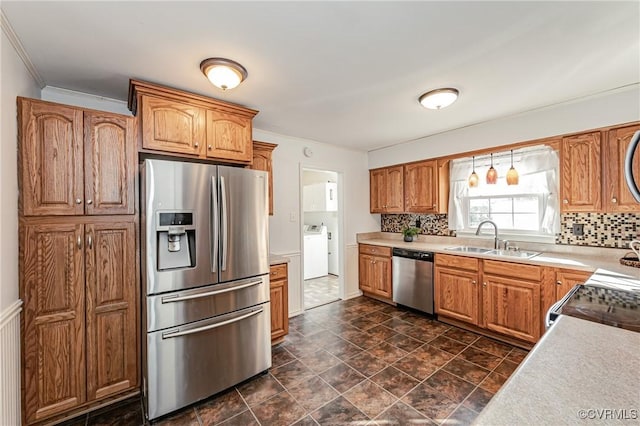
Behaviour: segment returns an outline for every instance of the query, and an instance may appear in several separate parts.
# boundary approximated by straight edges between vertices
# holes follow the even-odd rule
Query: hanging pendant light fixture
[[[491,152],[491,165],[487,173],[486,178],[486,183],[489,184],[497,184],[498,174],[496,170],[493,165],[493,155]]]
[[[507,173],[506,178],[507,184],[510,185],[517,185],[519,181],[519,175],[516,169],[514,168],[513,163],[513,150],[511,150],[511,166]]]
[[[475,156],[473,156],[472,159],[472,172],[468,180],[468,184],[470,188],[474,188],[478,186],[479,182],[479,178],[475,170]]]

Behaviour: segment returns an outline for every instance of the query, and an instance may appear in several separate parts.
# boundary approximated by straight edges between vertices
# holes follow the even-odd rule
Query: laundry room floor
[[[308,280],[304,280],[304,305],[305,309],[309,309],[332,302],[339,300],[339,280],[338,276],[329,274],[329,275]]]

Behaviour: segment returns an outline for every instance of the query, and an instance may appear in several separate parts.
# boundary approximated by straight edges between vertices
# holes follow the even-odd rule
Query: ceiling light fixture
[[[210,58],[202,61],[200,65],[201,70],[213,85],[223,90],[232,89],[236,87],[247,78],[248,74],[246,69],[240,64],[231,60],[223,58]]]
[[[493,155],[491,152],[491,165],[487,173],[486,178],[486,183],[489,184],[497,184],[498,174],[496,170],[493,166]]]
[[[468,180],[468,184],[470,188],[474,188],[478,186],[479,182],[479,178],[475,170],[475,156],[473,156],[472,159],[472,172]]]
[[[511,150],[511,166],[507,173],[506,178],[507,184],[510,185],[518,185],[519,179],[519,175],[516,169],[514,168],[513,163],[513,150]]]
[[[432,109],[439,109],[444,108],[450,105],[455,102],[458,97],[459,93],[458,89],[452,88],[441,88],[434,90],[430,91],[423,94],[419,97],[419,101],[425,108]]]

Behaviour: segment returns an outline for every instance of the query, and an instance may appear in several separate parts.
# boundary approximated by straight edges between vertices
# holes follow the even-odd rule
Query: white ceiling
[[[253,126],[264,130],[364,150],[370,150],[640,82],[640,2],[358,2],[147,2],[40,2],[4,0],[0,6],[46,85],[126,100],[129,78],[143,79],[234,102],[259,110]],[[250,73],[247,80],[235,90],[223,93],[209,83],[199,69],[199,63],[207,57],[226,57],[242,63]],[[440,111],[424,110],[416,100],[421,93],[441,86],[458,88],[462,95],[453,106]]]

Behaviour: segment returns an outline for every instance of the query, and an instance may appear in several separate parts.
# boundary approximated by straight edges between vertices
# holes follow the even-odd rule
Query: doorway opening
[[[304,309],[308,309],[329,303],[340,299],[340,241],[339,222],[340,204],[338,194],[338,173],[333,171],[309,169],[302,169],[303,240],[303,285]]]

